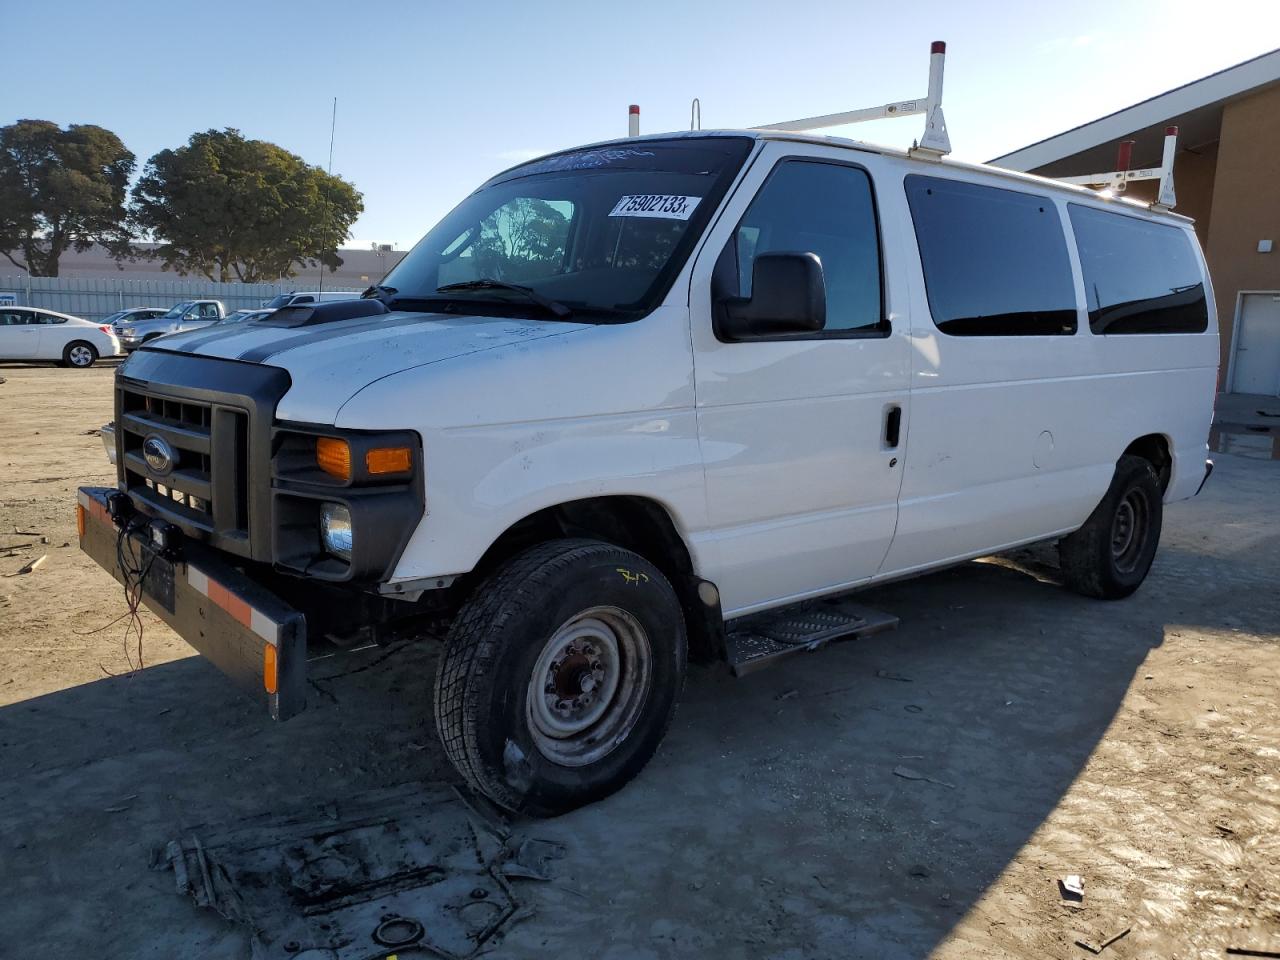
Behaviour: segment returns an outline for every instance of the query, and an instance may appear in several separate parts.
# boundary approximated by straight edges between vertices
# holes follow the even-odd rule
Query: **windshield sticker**
[[[634,217],[685,220],[689,218],[700,201],[700,197],[669,195],[628,195],[621,198],[611,212],[609,217]]]

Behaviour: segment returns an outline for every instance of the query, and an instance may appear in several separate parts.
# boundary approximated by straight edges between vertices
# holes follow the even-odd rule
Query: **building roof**
[[[1280,48],[1020,149],[993,159],[989,163],[1016,170],[1035,171],[1051,176],[1065,176],[1113,169],[1117,139],[1136,139],[1133,166],[1157,166],[1165,125],[1179,125],[1179,147],[1193,149],[1218,140],[1223,105],[1228,101],[1280,83]]]

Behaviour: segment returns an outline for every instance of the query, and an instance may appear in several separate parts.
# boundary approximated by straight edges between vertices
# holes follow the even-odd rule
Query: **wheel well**
[[[1167,438],[1159,434],[1150,434],[1134,440],[1125,450],[1124,454],[1141,457],[1149,461],[1156,470],[1162,492],[1166,489],[1171,475],[1172,459]]]
[[[466,594],[508,558],[539,543],[566,537],[582,537],[604,541],[635,552],[656,566],[673,585],[684,609],[689,638],[691,659],[704,661],[718,656],[723,644],[718,633],[723,627],[717,604],[712,617],[698,595],[699,580],[695,574],[690,554],[668,511],[655,501],[639,496],[609,496],[572,501],[546,508],[526,517],[510,527],[490,546],[476,566],[459,584]]]

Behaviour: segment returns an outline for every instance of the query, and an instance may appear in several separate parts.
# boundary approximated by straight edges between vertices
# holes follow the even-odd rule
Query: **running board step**
[[[727,658],[734,675],[741,677],[770,665],[786,657],[819,649],[832,641],[860,638],[894,629],[899,625],[899,617],[844,600],[811,601],[730,621],[726,638]]]

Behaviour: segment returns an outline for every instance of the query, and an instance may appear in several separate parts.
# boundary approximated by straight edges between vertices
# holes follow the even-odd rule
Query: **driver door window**
[[[858,167],[820,161],[788,160],[779,163],[747,210],[730,244],[730,254],[736,262],[737,296],[750,297],[754,260],[759,254],[778,252],[812,252],[822,263],[827,302],[826,334],[844,334],[888,332],[884,322],[879,235],[871,183],[867,173]]]

